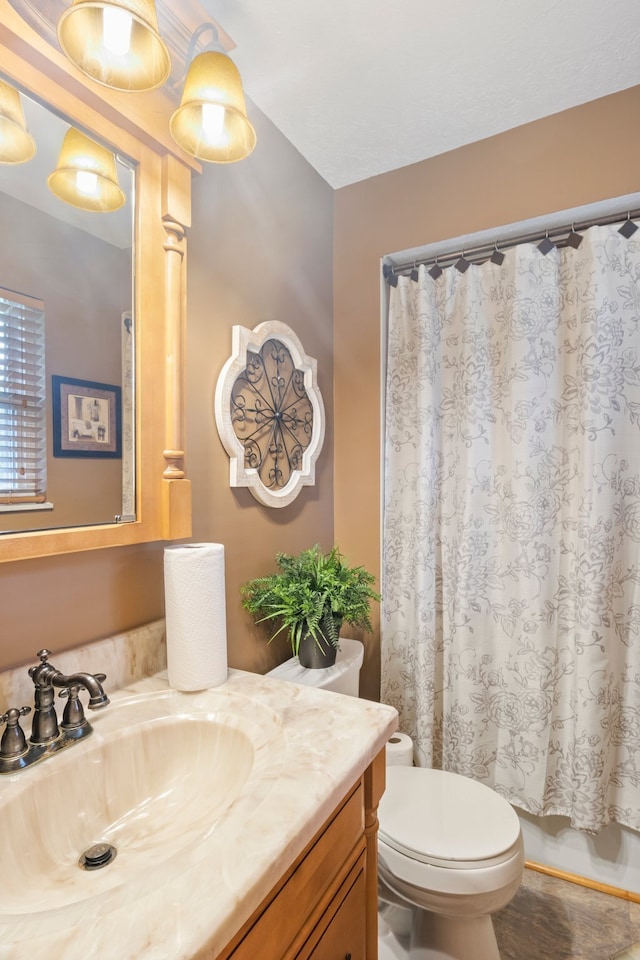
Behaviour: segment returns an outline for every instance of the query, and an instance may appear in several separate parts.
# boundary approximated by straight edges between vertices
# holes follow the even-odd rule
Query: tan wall
[[[297,551],[317,541],[327,547],[333,543],[332,326],[332,191],[270,123],[256,111],[251,114],[258,131],[258,145],[252,157],[235,166],[208,166],[194,184],[194,225],[189,234],[187,402],[188,406],[187,466],[194,495],[194,539],[223,542],[226,549],[229,658],[232,665],[262,671],[289,655],[284,645],[269,647],[240,606],[239,587],[246,580],[272,568],[276,551]],[[305,488],[291,507],[273,511],[259,505],[246,490],[230,491],[228,483],[228,461],[214,428],[213,399],[216,378],[231,349],[231,326],[238,323],[251,327],[268,318],[284,321],[296,331],[307,353],[317,358],[328,424],[324,450],[318,463],[315,488]],[[57,651],[107,636],[163,616],[162,543],[147,546],[102,550],[74,556],[0,564],[0,670],[31,660],[42,645]]]
[[[333,192],[268,121],[257,112],[253,116],[259,141],[255,153],[241,164],[207,171],[193,186],[193,225],[189,239],[189,286],[187,467],[193,482],[194,539],[225,544],[229,660],[233,666],[262,672],[291,655],[284,641],[267,646],[264,633],[241,607],[239,587],[249,579],[274,570],[276,552],[296,553],[318,542],[327,550],[333,544],[332,258],[333,232]],[[214,416],[214,393],[218,376],[231,351],[232,326],[252,328],[265,320],[283,321],[296,332],[306,353],[318,360],[318,380],[325,408],[327,426],[323,450],[317,462],[315,487],[304,487],[296,500],[286,508],[268,508],[259,504],[247,489],[229,488],[229,460],[218,437]]]
[[[640,114],[640,87],[333,193],[265,119],[253,112],[259,138],[255,155],[235,167],[209,167],[194,185],[194,225],[189,235],[188,468],[194,491],[194,539],[224,542],[227,553],[227,603],[231,664],[262,671],[288,654],[284,645],[269,649],[240,607],[239,587],[245,580],[271,569],[276,551],[297,551],[317,541],[325,547],[336,541],[349,559],[379,572],[379,260],[389,252],[638,190],[639,129],[632,120]],[[246,490],[228,489],[228,462],[216,433],[213,412],[214,383],[229,352],[233,323],[252,327],[264,319],[280,319],[295,329],[309,354],[316,357],[329,426],[314,488],[306,488],[292,506],[277,511],[261,507]],[[43,644],[58,650],[112,634],[163,616],[162,544],[0,565],[0,669],[29,660]],[[375,698],[378,688],[378,636],[368,643],[363,692]],[[331,331],[331,222],[334,199],[334,327]],[[333,361],[335,424],[332,399],[332,355]]]
[[[351,558],[378,573],[380,549],[380,285],[380,258],[393,252],[633,192],[639,190],[640,129],[635,121],[640,114],[640,86],[501,134],[426,161],[338,190],[335,199],[334,285],[335,539]],[[379,690],[379,638],[377,633],[367,647],[362,692],[375,699]]]

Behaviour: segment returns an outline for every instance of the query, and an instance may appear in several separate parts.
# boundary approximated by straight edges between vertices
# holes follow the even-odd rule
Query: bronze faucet
[[[0,719],[6,726],[0,742],[0,774],[9,774],[48,757],[90,734],[93,730],[85,716],[78,692],[82,688],[90,692],[89,709],[100,709],[110,702],[102,686],[105,675],[80,672],[66,676],[48,662],[49,651],[45,649],[38,652],[40,664],[30,667],[28,672],[34,683],[34,697],[35,705],[31,735],[28,742],[20,725],[20,718],[31,711],[30,707],[10,708]],[[59,725],[54,703],[55,688],[61,688],[60,697],[68,697],[62,720]]]

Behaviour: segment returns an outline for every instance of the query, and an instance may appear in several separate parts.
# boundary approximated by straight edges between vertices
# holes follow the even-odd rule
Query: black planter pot
[[[321,669],[334,665],[338,648],[319,634],[316,641],[310,634],[305,634],[300,641],[298,654],[301,665],[306,668],[315,669]]]
[[[338,651],[338,640],[343,619],[326,608],[320,623],[320,629],[315,639],[308,633],[301,637],[298,652],[298,658],[302,666],[312,670],[322,670],[326,667],[332,667],[336,660],[336,655]]]

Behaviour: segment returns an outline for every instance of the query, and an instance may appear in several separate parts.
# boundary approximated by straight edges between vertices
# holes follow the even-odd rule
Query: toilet
[[[521,884],[524,862],[524,850],[518,817],[511,805],[490,788],[471,779],[450,772],[403,765],[387,765],[386,789],[378,809],[378,877],[380,922],[379,937],[379,960],[500,960],[491,914],[507,906]],[[274,678],[357,696],[364,650],[361,642],[342,638],[335,665],[315,671],[302,667],[296,656],[267,674]]]
[[[364,648],[361,642],[353,639],[341,638],[335,664],[323,669],[309,669],[302,666],[297,656],[292,658],[270,671],[267,675],[275,679],[288,681],[307,686],[313,686],[355,697],[359,697],[359,676],[364,657]]]
[[[379,806],[378,863],[379,895],[382,905],[381,935],[390,947],[385,956],[392,958],[395,944],[403,945],[410,960],[500,960],[490,914],[507,906],[521,884],[524,860],[523,847],[518,816],[507,802],[487,786],[454,773],[418,767],[387,766],[386,789]],[[388,905],[406,910],[385,910]],[[386,960],[383,949],[379,960]]]

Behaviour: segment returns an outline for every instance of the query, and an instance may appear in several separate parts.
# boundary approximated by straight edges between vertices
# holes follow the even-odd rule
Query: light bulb
[[[125,10],[110,6],[103,9],[103,41],[104,47],[114,54],[123,56],[129,53],[131,41],[131,34],[133,21],[131,15]]]
[[[202,127],[203,139],[210,144],[219,144],[224,142],[225,136],[225,109],[223,105],[208,103],[202,104]]]
[[[76,174],[76,184],[78,192],[86,196],[95,196],[98,192],[98,177],[94,172],[78,170]]]

